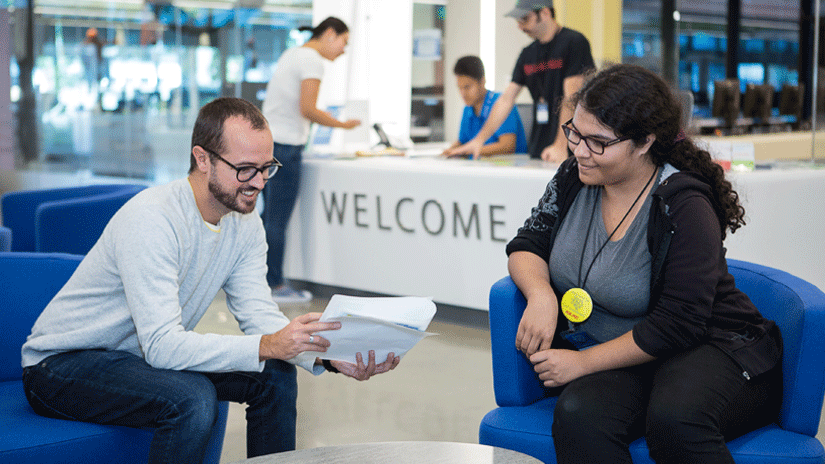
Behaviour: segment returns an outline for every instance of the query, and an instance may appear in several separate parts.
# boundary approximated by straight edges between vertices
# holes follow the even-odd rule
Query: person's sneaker
[[[309,291],[303,290],[297,290],[287,285],[281,285],[281,286],[273,288],[271,294],[274,301],[279,304],[300,303],[308,302],[312,300],[312,295]]]

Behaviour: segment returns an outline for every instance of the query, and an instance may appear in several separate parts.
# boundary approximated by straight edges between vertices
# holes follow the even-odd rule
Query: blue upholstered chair
[[[31,253],[9,252],[0,254],[0,274],[2,281],[0,288],[0,309],[4,327],[0,342],[0,441],[0,462],[5,464],[24,463],[76,463],[81,464],[146,463],[153,430],[149,428],[135,428],[101,425],[42,417],[36,414],[28,404],[22,384],[21,348],[36,319],[51,299],[70,277],[83,256],[54,253]],[[213,429],[205,463],[219,463],[224,437],[229,403],[221,402],[216,424]]]
[[[109,220],[122,205],[146,186],[140,185],[122,184],[100,185],[7,192],[2,197],[2,225],[11,229],[13,241],[11,251],[59,252],[77,254],[86,254],[98,239]]]
[[[782,332],[784,344],[783,370],[784,382],[783,402],[778,422],[728,442],[728,446],[737,463],[789,464],[794,463],[825,463],[825,449],[816,438],[825,392],[825,294],[813,285],[783,271],[746,262],[729,259],[728,264],[738,287],[746,293],[764,316],[777,322]],[[551,432],[556,397],[546,397],[541,384],[528,361],[515,347],[515,335],[527,301],[510,278],[506,276],[491,288],[489,315],[491,332],[495,396],[498,407],[487,414],[480,424],[479,443],[516,450],[533,456],[547,463],[555,463],[555,450]],[[630,449],[634,464],[652,463],[643,437],[632,443]]]
[[[11,250],[11,231],[8,227],[0,226],[0,252],[7,252]]]

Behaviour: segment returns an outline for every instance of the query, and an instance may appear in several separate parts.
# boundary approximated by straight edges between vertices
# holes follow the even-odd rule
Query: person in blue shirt
[[[453,150],[474,138],[486,121],[495,102],[501,93],[487,90],[483,63],[478,56],[464,56],[457,61],[454,70],[459,90],[467,106],[464,108],[459,135],[459,139],[443,152],[444,156],[453,156],[460,155]],[[513,153],[527,153],[527,144],[522,122],[515,106],[505,121],[486,142],[481,151],[480,155],[506,154]]]

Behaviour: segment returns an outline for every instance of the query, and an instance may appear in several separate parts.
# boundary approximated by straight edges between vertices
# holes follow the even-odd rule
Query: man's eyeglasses
[[[283,165],[277,159],[273,157],[272,163],[264,165],[263,167],[259,168],[255,166],[244,166],[238,167],[228,161],[213,151],[202,147],[206,151],[211,155],[217,158],[225,163],[236,171],[236,177],[239,182],[247,182],[252,179],[260,172],[266,180],[271,179]]]
[[[568,141],[574,145],[578,145],[583,139],[587,147],[592,153],[600,155],[603,154],[606,147],[613,145],[632,138],[631,136],[624,136],[608,141],[601,141],[588,136],[584,136],[571,126],[573,120],[571,119],[563,124],[562,127],[564,134]]]

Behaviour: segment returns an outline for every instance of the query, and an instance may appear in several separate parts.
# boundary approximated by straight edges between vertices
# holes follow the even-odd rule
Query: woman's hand
[[[560,349],[548,349],[536,353],[530,356],[530,360],[533,365],[535,372],[539,374],[539,379],[542,380],[545,387],[556,387],[564,385],[588,373],[585,368],[586,364],[583,358],[583,352]]]
[[[558,310],[555,298],[540,298],[536,297],[529,300],[520,322],[516,336],[516,348],[529,357],[539,351],[549,349],[553,340],[556,327]]]
[[[539,351],[549,349],[555,333],[558,321],[559,305],[558,300],[550,283],[549,269],[546,261],[533,253],[524,251],[516,251],[509,256],[508,263],[508,269],[513,280],[527,301],[527,305],[520,321],[515,340],[516,348],[529,357]]]
[[[355,119],[351,119],[346,121],[341,122],[341,127],[345,129],[351,129],[361,125],[362,121]]]
[[[594,346],[581,351],[558,349],[550,349],[537,352],[528,358],[546,387],[557,387],[589,374],[614,369],[618,369],[645,363],[657,359],[645,352],[634,342],[632,330],[614,339]]]

